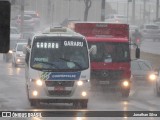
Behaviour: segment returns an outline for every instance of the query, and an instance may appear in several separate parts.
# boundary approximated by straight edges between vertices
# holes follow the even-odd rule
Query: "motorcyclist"
[[[136,30],[135,28],[135,31],[132,35],[133,39],[132,37],[133,42],[137,44],[141,44],[142,40],[142,35],[137,28]]]

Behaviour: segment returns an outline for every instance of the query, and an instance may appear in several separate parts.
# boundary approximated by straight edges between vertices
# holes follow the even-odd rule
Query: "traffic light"
[[[9,51],[10,43],[10,19],[11,3],[8,1],[0,1],[0,17],[1,15],[0,20],[0,53],[7,53]]]

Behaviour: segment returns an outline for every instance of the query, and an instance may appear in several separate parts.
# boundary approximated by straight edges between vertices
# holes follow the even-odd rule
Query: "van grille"
[[[61,91],[54,91],[50,90],[48,91],[49,95],[60,96],[66,96],[71,94],[71,93],[70,89],[68,92],[67,90]]]
[[[45,81],[46,86],[49,87],[61,86],[66,87],[73,87],[74,83],[74,81]]]

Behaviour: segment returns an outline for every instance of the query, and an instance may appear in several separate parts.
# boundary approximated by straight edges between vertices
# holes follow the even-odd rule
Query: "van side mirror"
[[[90,49],[89,48],[89,53],[95,55],[97,52],[97,46],[96,45],[92,45]]]

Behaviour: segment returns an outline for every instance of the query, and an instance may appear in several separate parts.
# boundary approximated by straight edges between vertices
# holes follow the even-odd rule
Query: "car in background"
[[[21,39],[26,39],[27,40],[31,38],[32,38],[35,33],[33,32],[28,32],[30,31],[21,33]]]
[[[136,25],[129,25],[129,32],[131,36],[135,31],[137,29],[138,29],[140,28]]]
[[[134,36],[132,36],[136,29],[138,29],[140,28],[136,25],[129,25],[129,34],[131,41],[133,37]]]
[[[31,17],[33,16],[28,15],[24,15],[23,20],[24,18],[23,27],[23,31],[33,31],[34,29],[35,23],[33,18]],[[21,27],[22,21],[21,19],[21,15],[17,15],[15,18],[15,25],[20,31]]]
[[[12,55],[12,50],[17,42],[18,41],[19,41],[21,35],[20,34],[17,28],[18,27],[12,27],[11,25],[10,30],[10,49],[8,53],[3,54],[3,59],[6,63],[7,62],[11,59]]]
[[[25,16],[26,15],[30,15],[32,17],[35,24],[35,27],[39,27],[40,25],[40,17],[38,13],[39,12],[33,11],[24,11]]]
[[[160,97],[160,68],[156,69],[158,70],[155,70],[157,77],[156,81],[155,82],[155,91],[157,96]]]
[[[135,83],[139,81],[142,81],[146,83],[152,83],[152,81],[154,81],[156,77],[155,72],[154,70],[151,62],[147,60],[142,59],[138,59],[136,60],[132,60],[131,63],[131,67],[132,81]]]
[[[10,39],[12,40],[16,40],[20,39],[20,33],[17,27],[12,27],[11,25],[10,30]]]
[[[74,19],[69,19],[67,18],[65,19],[59,24],[64,27],[72,28],[72,26],[74,22],[79,22],[81,20],[77,19],[72,18]],[[56,25],[55,24],[55,26],[56,26]],[[57,26],[58,26],[58,25],[57,24]]]
[[[18,42],[13,50],[12,57],[12,64],[14,67],[18,67],[16,66],[22,64],[20,65],[24,65],[25,61],[25,54],[23,52],[24,46],[28,44],[25,42]]]
[[[145,25],[141,25],[140,28],[140,33],[142,34],[143,40],[147,39],[158,40],[156,39],[160,40],[160,27],[158,25],[154,24],[143,24]]]
[[[106,16],[105,21],[106,22],[119,23],[129,23],[129,21],[127,17],[128,16],[117,14],[113,14]]]

